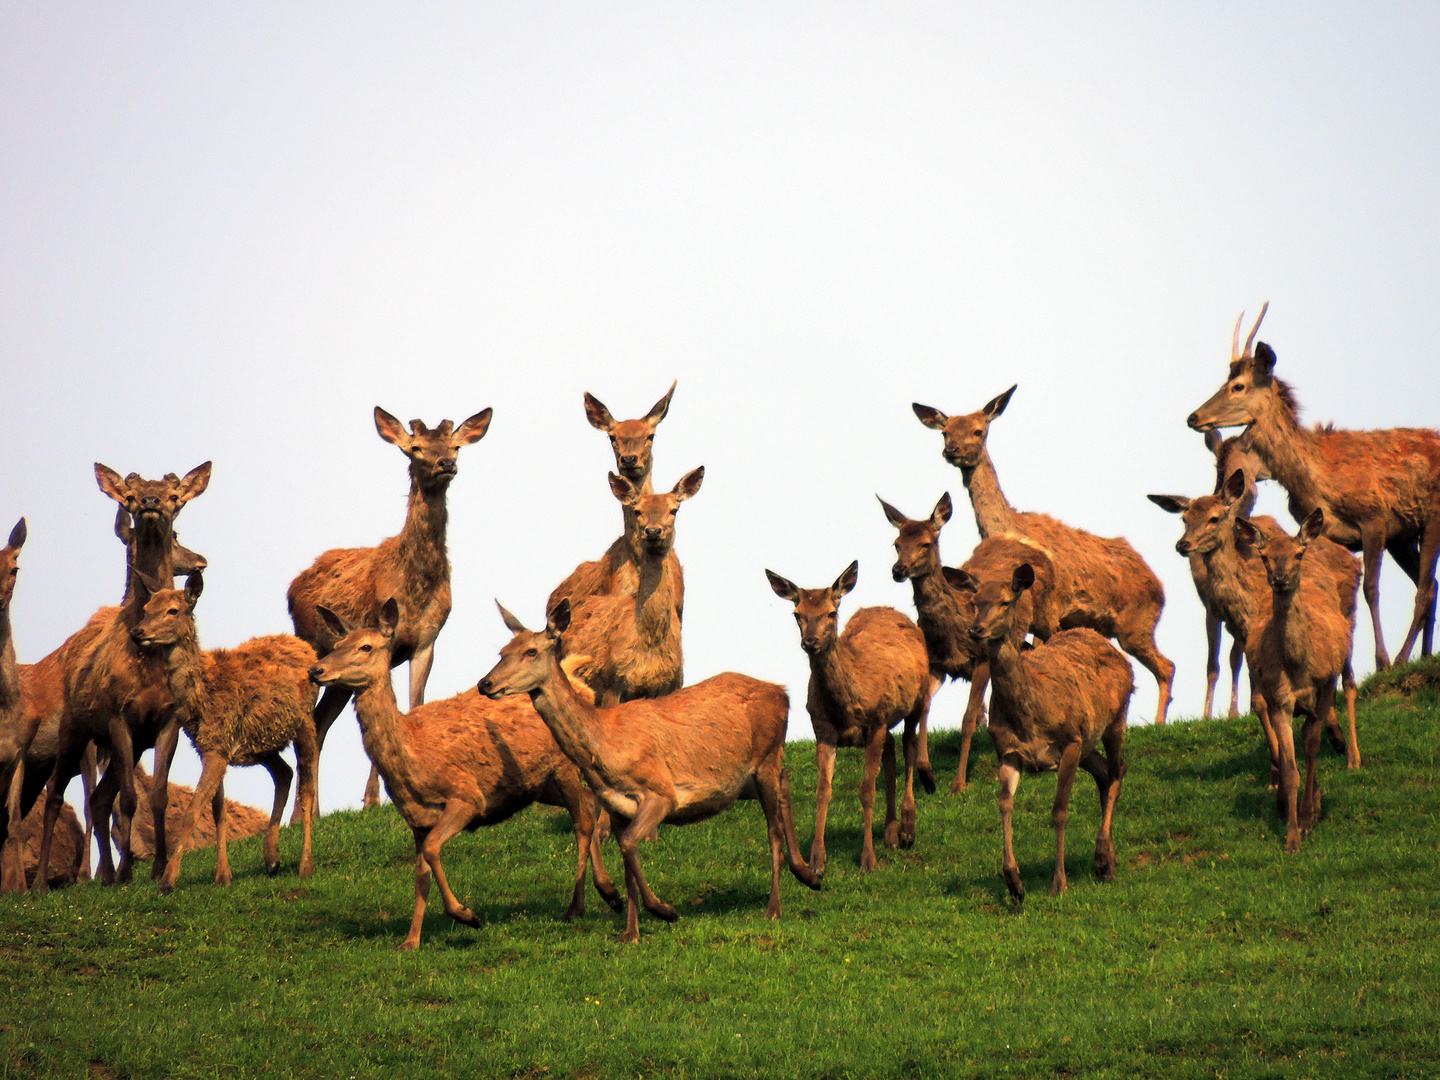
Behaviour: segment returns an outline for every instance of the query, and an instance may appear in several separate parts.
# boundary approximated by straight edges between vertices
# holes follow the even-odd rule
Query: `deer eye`
[[[178,608],[171,608],[168,612],[169,615],[173,616],[179,614]]]
[[[651,435],[647,436],[647,443],[653,443],[654,437],[652,433]]]
[[[372,651],[372,646],[369,644],[364,644],[359,647],[359,651],[363,652],[368,653]]]
[[[534,648],[530,648],[526,650],[525,655],[527,657],[534,657],[538,656],[538,651]]]
[[[1237,393],[1244,391],[1244,384],[1239,382],[1238,382],[1232,386],[1232,392]]]

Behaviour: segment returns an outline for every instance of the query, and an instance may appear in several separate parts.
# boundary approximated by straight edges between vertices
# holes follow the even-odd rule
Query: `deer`
[[[20,677],[13,640],[10,607],[19,572],[19,555],[27,537],[26,519],[22,517],[12,529],[4,547],[0,549],[0,800],[0,846],[8,840],[12,821],[17,831],[25,815],[20,810],[20,788],[23,783],[23,760],[33,731],[25,735],[25,713]],[[0,866],[0,886],[18,887],[4,878],[4,869]],[[17,885],[20,890],[25,889],[23,872]],[[21,774],[17,784],[15,774],[18,768]]]
[[[912,520],[881,498],[880,502],[887,518],[899,531],[895,544],[897,559],[891,571],[895,582],[911,581],[918,625],[924,635],[930,664],[932,697],[945,677],[968,679],[971,683],[970,695],[962,720],[959,766],[950,791],[953,795],[967,790],[967,766],[973,733],[984,712],[984,695],[988,682],[988,652],[967,635],[973,616],[973,604],[968,594],[948,586],[939,551],[939,534],[954,512],[949,492],[941,496],[928,520]],[[1049,599],[1053,575],[1048,552],[1035,543],[1010,533],[982,541],[965,565],[969,567],[972,561],[1019,555],[1045,567],[1043,583],[1039,583],[1031,595]],[[1046,601],[1033,606],[1034,615],[1029,629],[1042,639],[1055,633],[1053,607]],[[924,781],[923,765],[917,762],[917,770]],[[933,792],[933,779],[926,787]]]
[[[575,830],[578,864],[566,920],[583,916],[587,863],[593,862],[596,889],[614,911],[621,910],[620,897],[602,861],[599,844],[591,844],[596,822],[593,796],[582,787],[580,771],[562,751],[528,700],[516,698],[493,702],[474,689],[400,713],[389,676],[391,655],[401,621],[398,606],[391,598],[381,608],[378,628],[358,627],[323,605],[318,613],[337,637],[335,648],[311,667],[310,678],[322,686],[343,685],[352,691],[367,751],[380,769],[392,801],[412,831],[416,848],[415,905],[410,929],[399,950],[418,949],[432,874],[440,889],[446,914],[462,924],[478,928],[480,919],[454,896],[441,864],[441,847],[463,830],[499,824],[534,803],[567,808]]]
[[[458,450],[481,440],[489,429],[493,409],[485,408],[456,427],[448,418],[432,430],[420,420],[412,420],[409,432],[395,417],[376,405],[373,418],[380,438],[400,449],[409,461],[410,489],[403,531],[372,548],[334,549],[325,552],[291,582],[286,596],[296,636],[311,645],[320,658],[335,644],[331,630],[314,612],[322,604],[353,622],[374,625],[385,599],[395,598],[402,616],[392,656],[396,666],[408,662],[410,708],[422,704],[437,638],[451,611],[450,567],[446,548],[447,492],[458,471]],[[324,692],[315,711],[317,746],[322,751],[327,732],[351,697],[348,691],[336,685]],[[372,763],[363,801],[366,808],[379,804],[379,773]],[[298,823],[302,809],[297,805],[291,823]]]
[[[144,750],[155,748],[155,780],[150,796],[157,841],[151,877],[163,876],[167,855],[163,823],[168,799],[168,774],[179,735],[178,719],[166,682],[163,661],[153,652],[142,649],[130,635],[143,613],[139,574],[161,581],[173,579],[173,522],[183,508],[207,489],[212,467],[208,460],[181,478],[172,473],[155,482],[132,473],[125,477],[97,462],[94,471],[101,491],[126,508],[134,522],[130,583],[120,608],[103,608],[62,647],[60,669],[63,686],[63,702],[46,804],[36,891],[45,891],[51,837],[67,786],[79,770],[88,743],[110,751],[109,766],[90,797],[90,816],[100,848],[100,873],[102,884],[127,883],[134,872],[128,837],[136,803],[133,775],[134,761]],[[109,818],[119,795],[121,864],[116,869],[110,847]]]
[[[643,697],[659,697],[679,689],[684,682],[680,621],[676,605],[678,561],[674,555],[675,526],[679,505],[699,492],[705,471],[703,466],[684,475],[668,493],[644,495],[628,478],[609,473],[610,490],[635,519],[635,542],[630,554],[639,576],[637,590],[632,594],[593,595],[571,606],[571,619],[562,643],[563,656],[584,656],[576,674],[595,690],[595,704],[606,707]]]
[[[1302,838],[1310,833],[1321,812],[1321,792],[1317,784],[1316,765],[1321,726],[1333,718],[1336,681],[1350,660],[1355,612],[1347,618],[1322,571],[1305,573],[1306,550],[1324,532],[1325,511],[1318,506],[1304,521],[1295,537],[1269,535],[1243,518],[1235,520],[1235,533],[1258,550],[1272,593],[1272,615],[1258,640],[1259,678],[1278,744],[1280,767],[1280,801],[1288,826],[1285,851],[1292,854],[1300,849]],[[1296,807],[1298,780],[1292,723],[1296,713],[1306,716],[1302,731],[1306,762],[1305,794]]]
[[[597,707],[565,677],[560,664],[560,643],[572,617],[568,597],[550,610],[544,630],[532,632],[501,606],[501,618],[514,636],[501,650],[499,663],[477,684],[479,692],[492,700],[525,693],[564,754],[576,764],[589,787],[620,828],[616,836],[624,859],[628,903],[621,943],[639,942],[638,911],[641,901],[649,912],[670,923],[679,919],[676,909],[656,896],[645,879],[639,859],[639,840],[662,822],[683,825],[707,819],[727,809],[738,798],[759,798],[765,816],[771,851],[772,875],[766,919],[781,918],[780,883],[782,856],[796,880],[818,891],[822,879],[800,858],[783,755],[790,700],[783,687],[729,671],[658,699],[638,699],[608,708]]]
[[[1094,854],[1095,873],[1104,882],[1114,881],[1117,868],[1110,829],[1126,767],[1123,752],[1128,704],[1134,688],[1130,664],[1102,635],[1086,627],[1066,629],[1028,651],[1018,646],[1026,624],[1021,602],[1036,580],[1033,566],[1022,562],[1003,577],[982,580],[960,570],[954,576],[959,587],[973,595],[976,614],[969,633],[989,649],[992,696],[990,730],[998,760],[998,799],[1003,838],[1002,874],[1013,902],[1022,902],[1026,893],[1011,843],[1013,802],[1021,773],[1059,770],[1052,819],[1056,832],[1056,861],[1050,895],[1064,894],[1068,886],[1064,862],[1064,842],[1071,792],[1078,767],[1090,772],[1099,789],[1102,817]],[[1103,759],[1095,747],[1104,747]]]
[[[636,595],[640,586],[639,560],[636,553],[639,542],[637,513],[627,504],[623,510],[624,530],[599,560],[582,563],[553,590],[547,603],[547,611],[565,597],[571,600],[572,608],[593,595]],[[584,395],[585,415],[592,426],[608,435],[615,458],[615,472],[631,483],[642,496],[652,494],[653,442],[657,426],[667,415],[676,384],[672,386],[643,418],[616,422],[605,405],[587,391]],[[679,559],[668,557],[668,572],[674,583],[676,617],[683,616],[684,584]]]
[[[1135,549],[1124,538],[1103,538],[1065,524],[1046,514],[1014,511],[1003,493],[985,444],[990,426],[1004,411],[1017,387],[1013,386],[973,413],[950,417],[934,408],[916,403],[911,407],[923,425],[945,433],[944,460],[959,468],[971,500],[981,538],[1010,533],[1035,541],[1053,553],[1055,600],[1062,629],[1087,627],[1114,641],[1153,675],[1160,687],[1154,723],[1164,725],[1170,700],[1175,666],[1157,648],[1154,634],[1165,600],[1162,583]]]
[[[262,852],[267,872],[273,878],[280,870],[278,831],[294,774],[279,752],[294,747],[299,775],[297,806],[302,812],[303,842],[297,876],[304,878],[314,875],[311,841],[317,750],[313,715],[317,693],[308,675],[317,658],[310,645],[288,634],[253,638],[235,647],[201,652],[194,613],[204,585],[201,572],[190,573],[183,590],[170,589],[137,573],[145,601],[142,618],[130,634],[142,649],[159,652],[164,661],[168,687],[186,733],[202,760],[202,773],[185,813],[158,889],[163,896],[173,891],[178,881],[183,853],[193,838],[202,810],[209,808],[215,823],[218,851],[215,885],[228,886],[232,879],[226,844],[227,825],[223,781],[228,767],[264,765],[274,781],[275,797]]]
[[[1262,661],[1258,654],[1258,640],[1271,616],[1270,589],[1254,546],[1238,540],[1235,528],[1249,500],[1246,472],[1236,469],[1218,495],[1193,499],[1172,495],[1151,495],[1147,498],[1168,512],[1181,515],[1186,529],[1175,549],[1203,570],[1195,579],[1202,601],[1244,646],[1252,670],[1251,705],[1259,720],[1272,757],[1271,788],[1279,786],[1278,747],[1254,665]],[[1343,548],[1323,537],[1316,540],[1311,561],[1322,569],[1321,580],[1327,583],[1346,618],[1353,619],[1360,574],[1355,558]],[[1355,729],[1356,686],[1348,656],[1342,675],[1349,723],[1348,746],[1333,717],[1327,719],[1326,731],[1335,750],[1346,754],[1350,769],[1362,766]],[[1269,516],[1248,519],[1254,527],[1272,536],[1284,536],[1284,529]]]
[[[1201,431],[1244,425],[1252,448],[1287,492],[1290,512],[1298,523],[1322,507],[1327,537],[1350,550],[1362,552],[1363,591],[1374,631],[1376,670],[1391,666],[1380,622],[1379,585],[1382,554],[1387,550],[1417,586],[1412,621],[1396,660],[1406,662],[1419,634],[1423,656],[1432,652],[1436,590],[1435,569],[1440,546],[1440,430],[1406,428],[1360,431],[1326,428],[1306,429],[1300,424],[1298,403],[1292,387],[1274,374],[1277,358],[1273,347],[1254,340],[1269,304],[1263,305],[1242,350],[1238,341],[1243,312],[1233,333],[1229,374],[1219,390],[1187,418],[1190,428]]]
[[[134,774],[137,792],[137,811],[132,822],[131,837],[132,857],[138,861],[150,859],[154,855],[153,827],[148,808],[152,780],[138,762]],[[223,798],[226,842],[264,835],[269,828],[270,814],[229,798]],[[194,788],[171,781],[167,817],[167,830],[170,835],[179,835],[184,815],[194,795]],[[218,846],[217,826],[212,811],[212,817],[200,816],[186,844],[186,851]]]
[[[825,836],[836,750],[840,746],[863,748],[865,756],[860,795],[863,816],[860,870],[871,873],[876,867],[872,831],[876,779],[883,762],[887,795],[884,841],[887,847],[912,847],[915,837],[914,777],[918,750],[918,730],[926,721],[933,687],[924,633],[908,617],[890,607],[870,607],[857,610],[840,634],[838,626],[838,602],[857,585],[859,562],[852,562],[828,588],[804,589],[766,569],[772,591],[794,605],[794,615],[810,665],[807,707],[815,735],[818,779],[815,831],[808,865],[817,876],[824,873],[827,859]],[[906,781],[899,822],[895,813],[895,751],[891,728],[902,722]]]

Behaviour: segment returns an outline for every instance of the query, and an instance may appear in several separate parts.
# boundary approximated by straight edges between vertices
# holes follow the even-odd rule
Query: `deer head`
[[[1035,571],[1029,563],[1022,563],[1013,568],[1009,579],[982,581],[964,569],[946,568],[944,574],[952,587],[973,597],[975,615],[967,634],[973,639],[994,645],[1007,640],[1018,642],[1023,637],[1030,620],[1028,613],[1022,610],[1021,602],[1035,582]]]
[[[948,463],[963,469],[973,469],[978,465],[983,453],[990,423],[1004,411],[1017,386],[1013,386],[993,399],[977,412],[960,416],[948,416],[933,408],[915,403],[911,408],[925,426],[944,432],[945,438],[943,456]]]
[[[137,537],[168,538],[173,531],[174,519],[185,505],[205,491],[210,480],[212,463],[207,461],[180,478],[172,473],[154,481],[144,479],[135,472],[122,478],[115,471],[100,463],[94,465],[95,476],[101,491],[117,502],[131,516]]]
[[[203,577],[199,571],[188,574],[183,590],[170,588],[150,577],[137,571],[136,580],[144,605],[141,620],[129,631],[136,644],[146,648],[164,648],[195,636],[194,610],[203,589]]]
[[[1233,472],[1242,471],[1244,479],[1244,491],[1240,501],[1239,515],[1247,516],[1251,513],[1258,495],[1258,482],[1271,479],[1268,468],[1258,454],[1252,448],[1248,431],[1223,439],[1218,430],[1212,429],[1204,434],[1205,443],[1215,456],[1216,466],[1216,482],[1213,494],[1220,496]]]
[[[569,627],[571,619],[571,608],[568,597],[560,600],[550,612],[545,628],[539,632],[530,631],[512,614],[497,602],[502,619],[514,636],[500,651],[500,660],[477,685],[478,692],[492,699],[520,693],[530,693],[538,690],[551,679],[558,664],[558,652],[562,636]]]
[[[399,619],[398,605],[392,596],[380,608],[378,628],[358,627],[324,605],[316,605],[317,615],[336,639],[333,649],[308,670],[311,681],[324,686],[337,685],[357,693],[381,681],[390,679],[392,645]]]
[[[1264,565],[1269,584],[1275,594],[1289,594],[1298,589],[1304,555],[1310,543],[1322,533],[1324,528],[1324,510],[1318,506],[1301,525],[1295,537],[1267,537],[1246,518],[1237,518],[1234,525],[1237,540],[1253,545]]]
[[[1185,532],[1175,546],[1178,553],[1188,557],[1191,553],[1206,554],[1222,548],[1238,517],[1243,516],[1241,505],[1246,493],[1246,478],[1243,471],[1237,469],[1227,480],[1221,493],[1194,499],[1173,495],[1148,495],[1149,500],[1170,513],[1182,515]]]
[[[408,457],[411,478],[425,491],[443,490],[458,473],[458,449],[480,440],[487,432],[493,410],[487,408],[465,420],[457,429],[450,420],[443,420],[437,428],[431,430],[420,419],[412,420],[409,431],[391,414],[376,405],[374,412],[376,428],[382,439],[398,447]]]
[[[172,531],[172,547],[173,569],[176,577],[188,577],[191,573],[208,569],[208,561],[204,556],[181,545],[178,540],[178,534]],[[130,548],[135,537],[130,514],[122,504],[117,510],[114,528],[115,535],[125,544],[133,559],[133,552]]]
[[[833,647],[838,637],[838,605],[841,598],[854,589],[858,579],[858,561],[853,561],[829,588],[817,589],[800,589],[791,582],[767,569],[765,572],[774,593],[794,604],[794,617],[800,630],[802,648],[807,654],[814,655],[825,652]]]
[[[898,557],[892,569],[892,577],[897,583],[910,578],[921,578],[940,572],[941,567],[938,543],[940,530],[951,518],[953,511],[951,497],[947,491],[938,501],[929,519],[918,521],[909,519],[881,498],[880,502],[887,519],[900,531],[894,545]]]
[[[614,454],[618,473],[642,488],[652,469],[653,459],[652,453],[655,430],[667,414],[676,384],[672,381],[672,386],[643,418],[616,422],[605,405],[587,391],[584,395],[586,416],[592,426],[608,434]]]
[[[20,550],[27,537],[27,521],[22,517],[13,528],[6,545],[0,549],[0,613],[8,611],[18,578],[18,559]]]
[[[702,466],[684,475],[670,492],[643,494],[635,484],[625,477],[612,473],[608,474],[611,489],[616,498],[635,515],[635,538],[643,552],[654,557],[663,557],[671,551],[675,537],[675,523],[680,503],[693,497],[700,489],[706,469]]]
[[[1242,350],[1238,342],[1243,313],[1237,321],[1232,341],[1232,355],[1228,378],[1213,396],[1187,418],[1188,425],[1194,430],[1204,432],[1223,427],[1248,426],[1266,415],[1279,399],[1288,396],[1288,389],[1272,376],[1277,357],[1272,348],[1263,342],[1255,345],[1254,339],[1268,307],[1268,301],[1258,315]]]

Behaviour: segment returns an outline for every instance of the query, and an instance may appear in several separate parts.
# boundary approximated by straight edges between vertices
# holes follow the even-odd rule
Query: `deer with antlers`
[[[876,780],[883,763],[887,798],[884,840],[887,847],[913,846],[915,834],[914,778],[918,751],[918,732],[928,713],[932,684],[924,634],[911,620],[891,607],[868,607],[856,611],[841,634],[838,624],[838,602],[856,586],[859,564],[853,561],[829,588],[804,589],[768,570],[764,571],[775,594],[794,604],[794,615],[811,668],[806,707],[815,733],[818,777],[815,832],[810,853],[810,870],[823,875],[826,863],[825,835],[836,751],[839,746],[862,748],[866,754],[860,793],[862,816],[860,869],[867,872],[876,869],[872,831]],[[891,728],[902,722],[906,781],[899,822],[895,813],[895,751]]]
[[[949,416],[929,406],[914,404],[912,408],[923,425],[945,433],[944,460],[959,468],[970,497],[981,538],[1010,533],[1030,539],[1053,553],[1055,603],[1062,629],[1086,627],[1112,639],[1154,676],[1160,689],[1154,723],[1164,724],[1170,700],[1175,666],[1156,648],[1155,631],[1165,601],[1162,583],[1134,548],[1124,538],[1103,538],[1065,524],[1045,514],[1015,511],[1003,494],[985,444],[990,426],[1004,411],[1017,387],[1013,386],[972,414]]]
[[[562,751],[579,768],[585,780],[620,828],[617,837],[625,863],[628,906],[623,942],[638,942],[638,911],[641,901],[651,914],[673,923],[679,913],[650,890],[639,862],[639,839],[660,823],[689,824],[715,816],[741,797],[759,797],[765,817],[771,850],[772,878],[766,919],[782,915],[779,891],[782,857],[787,857],[791,873],[810,888],[819,889],[822,881],[799,856],[783,754],[789,703],[784,687],[728,672],[658,699],[640,699],[603,709],[591,705],[588,695],[575,689],[561,669],[559,645],[571,619],[569,601],[563,599],[550,613],[544,631],[530,632],[502,606],[501,615],[515,637],[502,649],[500,662],[479,682],[478,691],[493,700],[526,693]]]
[[[992,688],[990,730],[999,762],[999,804],[1003,837],[1002,872],[1012,899],[1022,901],[1026,892],[1013,851],[1011,822],[1014,796],[1022,772],[1059,771],[1052,818],[1056,831],[1056,864],[1050,894],[1066,892],[1064,842],[1071,792],[1078,768],[1091,773],[1099,789],[1103,821],[1096,842],[1094,866],[1102,881],[1114,881],[1116,864],[1110,829],[1125,770],[1123,751],[1128,703],[1134,687],[1130,665],[1101,635],[1087,628],[1064,630],[1029,651],[1019,648],[1027,618],[1020,605],[1036,579],[1032,566],[1023,562],[1003,577],[982,579],[960,570],[951,575],[957,586],[973,595],[976,614],[969,633],[988,648]],[[1103,744],[1104,758],[1095,749]]]
[[[102,883],[129,882],[134,867],[128,836],[136,802],[133,774],[135,760],[146,750],[155,747],[155,782],[151,792],[152,817],[156,823],[156,852],[151,875],[157,878],[164,874],[167,851],[163,825],[168,797],[168,775],[179,734],[179,721],[167,684],[163,660],[153,651],[142,648],[130,634],[144,615],[139,575],[164,582],[174,577],[173,523],[182,508],[208,488],[212,464],[207,461],[180,478],[171,473],[157,481],[147,481],[134,472],[123,478],[99,462],[94,469],[101,491],[122,505],[134,522],[129,588],[120,608],[103,608],[60,650],[63,703],[58,729],[56,753],[48,788],[36,890],[45,891],[51,838],[68,783],[77,773],[89,742],[110,751],[109,765],[90,798],[90,816],[100,848],[100,874]],[[116,870],[110,848],[110,812],[119,797],[121,862]]]
[[[1326,536],[1363,557],[1363,591],[1372,620],[1377,670],[1390,665],[1380,622],[1379,583],[1382,554],[1387,550],[1417,586],[1413,617],[1397,658],[1403,663],[1420,635],[1424,656],[1432,652],[1436,591],[1435,567],[1440,547],[1440,433],[1432,429],[1339,430],[1332,428],[1305,429],[1299,422],[1297,401],[1290,385],[1275,376],[1276,354],[1268,344],[1254,340],[1269,304],[1263,305],[1242,350],[1239,341],[1243,312],[1234,329],[1229,375],[1219,390],[1187,419],[1190,427],[1198,431],[1245,425],[1251,446],[1289,494],[1289,510],[1298,522],[1306,519],[1317,508],[1324,509]]]
[[[446,546],[448,487],[458,473],[458,450],[485,437],[493,414],[488,407],[456,426],[448,419],[432,430],[420,420],[412,420],[409,431],[393,416],[376,405],[373,416],[380,438],[402,450],[409,462],[410,489],[403,531],[372,548],[328,550],[292,581],[286,598],[296,634],[323,658],[335,644],[332,629],[314,614],[320,604],[359,625],[376,625],[382,603],[393,597],[401,614],[391,656],[396,666],[408,661],[410,708],[423,704],[425,687],[433,661],[435,642],[451,611],[450,567]],[[339,685],[327,688],[316,709],[317,745],[322,751],[326,734],[352,695]],[[373,764],[365,789],[364,806],[369,807],[379,803],[379,774]],[[299,821],[302,809],[297,805],[292,823]]]

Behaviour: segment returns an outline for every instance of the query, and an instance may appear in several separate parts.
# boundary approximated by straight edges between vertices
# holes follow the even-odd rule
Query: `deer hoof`
[[[1011,898],[1017,902],[1023,902],[1025,895],[1025,889],[1017,867],[1013,868],[1005,867],[1001,871]]]
[[[272,877],[277,876],[281,868],[280,863],[277,861],[273,863],[267,862],[266,867],[267,876]]]
[[[461,908],[450,916],[456,921],[472,928],[479,928],[481,924],[477,916],[468,908]]]
[[[616,937],[617,943],[628,944],[635,944],[639,942],[639,935],[638,930],[632,931],[627,930]]]
[[[158,893],[163,896],[170,895],[174,890],[174,884],[169,882],[161,881],[158,886]]]
[[[397,952],[411,951],[417,949],[420,943],[418,939],[407,938],[396,947]]]
[[[680,917],[676,909],[670,904],[665,902],[661,902],[650,912],[657,917],[669,923],[673,923],[678,921]]]
[[[860,869],[864,872],[872,872],[876,870],[877,864],[875,857],[872,850],[868,850],[862,853],[860,864]]]
[[[919,778],[927,793],[933,794],[937,791],[935,778],[933,770],[927,762],[916,766],[916,774]]]
[[[885,846],[892,849],[896,847],[900,838],[900,830],[898,822],[892,822],[887,823],[884,832],[884,840]]]

